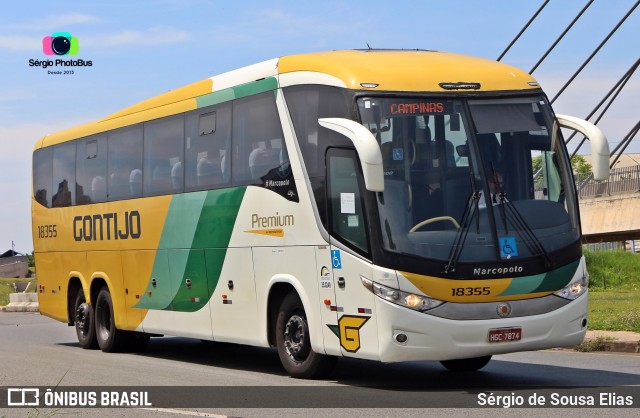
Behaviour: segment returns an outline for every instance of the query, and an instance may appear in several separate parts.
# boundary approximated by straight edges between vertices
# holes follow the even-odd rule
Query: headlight
[[[389,302],[411,309],[418,311],[426,311],[440,305],[445,302],[434,299],[427,296],[423,296],[401,291],[384,286],[361,276],[361,280],[364,286],[371,291],[377,296]]]
[[[586,275],[576,281],[570,283],[562,289],[554,293],[556,295],[563,298],[567,299],[572,300],[576,299],[587,291],[588,285],[588,276]]]

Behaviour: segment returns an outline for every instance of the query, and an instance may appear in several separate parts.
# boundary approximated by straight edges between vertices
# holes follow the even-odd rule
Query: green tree
[[[28,260],[28,266],[31,267],[35,267],[34,255],[33,251],[31,254],[27,253],[25,254]]]
[[[580,155],[574,155],[571,159],[571,163],[572,169],[575,174],[590,174],[592,171],[592,166],[586,160],[584,156]],[[533,173],[537,173],[542,167],[542,156],[537,156],[532,158],[532,165]]]

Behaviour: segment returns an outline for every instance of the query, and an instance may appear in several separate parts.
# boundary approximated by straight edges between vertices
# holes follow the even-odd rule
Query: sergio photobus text
[[[41,67],[45,69],[49,67],[90,67],[94,64],[91,60],[87,60],[79,59],[75,60],[71,59],[72,60],[57,59],[53,60],[49,59],[46,60],[30,59],[29,64],[30,67]]]

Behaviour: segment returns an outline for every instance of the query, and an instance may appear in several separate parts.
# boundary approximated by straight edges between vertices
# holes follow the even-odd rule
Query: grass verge
[[[589,329],[596,330],[621,331],[631,331],[640,333],[640,291],[626,290],[609,290],[605,291],[591,291],[589,294]]]
[[[13,283],[20,282],[31,282],[28,292],[35,292],[36,287],[36,283],[35,279],[31,278],[18,279],[14,278],[0,278],[0,306],[8,305],[9,301],[9,294],[14,292]]]

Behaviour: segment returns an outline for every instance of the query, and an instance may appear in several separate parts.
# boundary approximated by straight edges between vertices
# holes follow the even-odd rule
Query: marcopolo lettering
[[[138,211],[133,211],[129,212],[124,212],[123,216],[116,213],[109,213],[80,216],[73,217],[73,233],[75,241],[85,241],[138,239],[141,235],[141,217]]]
[[[524,270],[522,266],[508,266],[510,267],[486,268],[474,268],[472,273],[476,276],[480,276],[495,275],[503,274],[520,273]]]

